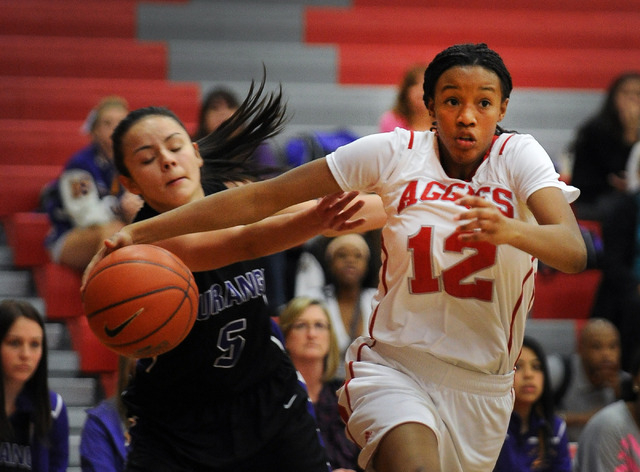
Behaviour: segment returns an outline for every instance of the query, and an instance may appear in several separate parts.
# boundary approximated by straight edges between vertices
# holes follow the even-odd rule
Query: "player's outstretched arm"
[[[253,259],[275,253],[301,244],[314,236],[329,231],[352,231],[360,228],[365,222],[364,218],[352,219],[365,203],[361,199],[351,204],[358,195],[358,191],[330,195],[297,212],[280,214],[266,218],[256,223],[213,231],[184,235],[155,243],[179,256],[192,271],[202,271],[214,269],[243,260]]]
[[[456,218],[462,222],[458,228],[461,232],[460,239],[468,241],[485,241],[495,244],[509,244],[530,254],[542,262],[563,272],[576,273],[585,269],[587,256],[586,247],[574,215],[559,188],[547,187],[534,192],[529,198],[527,204],[537,221],[538,225],[528,223],[504,216],[492,203],[480,197],[465,196],[457,200],[458,204],[470,208]]]
[[[132,243],[150,243],[185,234],[221,229],[256,222],[290,206],[342,191],[330,171],[325,159],[321,158],[291,170],[274,178],[225,190],[143,221],[126,226],[119,232],[125,235],[116,235],[116,240],[130,241]]]

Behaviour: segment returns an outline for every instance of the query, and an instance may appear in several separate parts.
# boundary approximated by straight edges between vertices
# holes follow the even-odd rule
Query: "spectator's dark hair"
[[[640,72],[634,71],[630,71],[619,75],[612,81],[608,88],[603,104],[596,114],[587,119],[579,128],[576,137],[575,143],[571,144],[573,149],[580,146],[582,141],[589,138],[588,133],[591,133],[594,125],[597,124],[597,128],[604,134],[615,138],[617,142],[623,143],[623,127],[619,112],[615,100],[619,90],[628,80],[640,80]]]
[[[215,130],[197,141],[204,164],[202,170],[202,183],[213,182],[226,182],[254,180],[268,173],[272,173],[274,169],[260,169],[250,159],[256,149],[263,141],[276,135],[282,130],[287,119],[286,108],[282,95],[282,89],[264,95],[265,77],[254,94],[255,82],[252,82],[247,96],[235,113]],[[130,178],[130,174],[124,163],[123,139],[132,126],[145,117],[157,115],[171,118],[187,131],[180,119],[171,111],[162,107],[147,107],[132,111],[118,124],[112,135],[115,165],[122,175]]]
[[[45,442],[52,424],[52,417],[48,383],[48,377],[47,347],[44,322],[42,317],[31,303],[20,300],[7,299],[0,302],[0,343],[3,343],[8,332],[18,318],[24,317],[37,323],[42,329],[43,336],[42,341],[42,353],[40,361],[34,373],[24,386],[23,391],[33,404],[33,412],[32,416],[34,435],[41,440]],[[0,442],[12,441],[14,433],[5,411],[5,394],[4,375],[0,375],[0,417]]]
[[[200,139],[207,135],[208,131],[206,125],[206,115],[209,110],[216,109],[222,106],[225,106],[230,109],[237,109],[240,105],[240,101],[234,92],[224,87],[218,87],[208,92],[203,101],[199,113],[198,126],[194,135],[194,140]]]
[[[541,425],[538,434],[540,448],[538,452],[538,456],[537,460],[542,464],[548,464],[552,461],[550,456],[554,450],[551,446],[553,437],[553,428],[555,412],[554,408],[553,394],[551,386],[549,372],[546,355],[540,343],[538,343],[533,337],[525,336],[523,342],[523,348],[526,347],[532,350],[538,359],[540,363],[543,376],[543,387],[542,392],[539,398],[532,406],[532,412],[535,412],[541,420]]]
[[[502,97],[503,101],[509,98],[513,87],[512,79],[508,70],[499,54],[492,50],[484,43],[477,44],[462,44],[454,45],[438,53],[428,66],[425,72],[423,88],[424,92],[423,99],[427,107],[429,99],[434,99],[436,83],[443,73],[453,67],[468,66],[480,66],[495,73],[500,80]],[[504,130],[500,126],[496,126],[496,134],[501,134]]]

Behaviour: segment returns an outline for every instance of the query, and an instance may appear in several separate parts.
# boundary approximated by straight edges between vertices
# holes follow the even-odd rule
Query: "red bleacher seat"
[[[67,36],[103,38],[111,37],[130,38],[136,37],[136,0],[89,1],[79,0],[20,0],[3,2],[0,18],[0,30],[4,34],[17,35],[50,36]]]
[[[580,50],[617,48],[632,50],[640,45],[640,12],[625,12],[609,11],[599,12],[594,22],[594,12],[585,12],[581,10],[549,12],[525,8],[517,9],[506,9],[498,13],[492,8],[458,8],[451,6],[445,8],[392,6],[383,7],[328,8],[322,7],[306,9],[305,41],[316,43],[411,45],[416,44],[453,44],[461,42],[484,42],[501,50],[506,47],[535,48],[576,48]],[[584,63],[592,63],[591,58],[587,55],[583,56]]]
[[[39,205],[39,198],[41,189],[44,185],[58,176],[63,166],[47,165],[0,165],[0,176],[2,176],[2,183],[0,186],[0,218],[5,217],[16,212],[26,212],[36,210]]]
[[[118,357],[116,353],[110,350],[102,344],[90,329],[86,316],[77,316],[65,320],[65,322],[70,334],[73,349],[79,353],[80,361],[80,368],[83,373],[113,372],[117,370]]]
[[[46,264],[49,260],[49,256],[44,245],[44,240],[50,228],[50,224],[48,216],[44,213],[30,212],[18,212],[9,216],[3,221],[7,242],[13,253],[13,264],[17,267],[32,267]]]
[[[635,12],[640,11],[640,0],[564,0],[560,1],[554,0],[538,0],[534,2],[526,2],[526,9],[533,11],[555,12],[559,10],[570,11],[624,11]],[[352,0],[352,6],[384,6],[423,7],[427,5],[431,7],[450,7],[452,4],[450,0],[416,0]],[[489,8],[498,13],[507,10],[522,9],[524,3],[511,0],[493,0],[489,6],[485,0],[466,0],[460,8]]]
[[[167,55],[166,46],[162,43],[140,42],[127,38],[84,38],[35,36],[0,36],[0,62],[2,69],[0,73],[4,76],[92,77],[101,78],[157,79],[167,77]]]
[[[25,77],[0,77],[0,119],[73,120],[84,121],[89,111],[106,95],[120,95],[127,100],[131,109],[153,105],[166,106],[176,113],[185,122],[196,122],[200,97],[199,85],[192,83],[175,83],[165,80],[79,78]]]
[[[577,88],[606,89],[614,76],[628,70],[631,63],[640,63],[640,47],[633,49],[597,49],[585,50],[575,49],[519,48],[505,46],[498,49],[510,72],[514,82],[519,87],[546,88]],[[415,46],[344,44],[339,46],[339,82],[347,84],[370,84],[389,85],[398,83],[405,71],[408,64],[427,62],[449,44],[433,46]]]
[[[32,271],[37,294],[44,300],[46,313],[47,318],[55,320],[65,319],[84,315],[82,304],[80,291],[81,283],[81,274],[67,267],[50,262],[43,265],[34,267]]]
[[[536,280],[535,299],[530,316],[534,318],[575,319],[586,319],[590,317],[592,307],[602,275],[601,271],[596,269],[590,269],[578,274],[567,274],[555,271],[548,271],[538,272]]]
[[[594,12],[580,9],[555,11],[551,14],[543,9],[520,7],[513,7],[496,12],[494,8],[478,7],[409,7],[394,4],[393,6],[364,6],[347,8],[310,7],[306,9],[305,26],[305,40],[310,43],[323,44],[337,44],[339,61],[338,82],[345,84],[369,84],[394,85],[398,83],[408,64],[429,62],[437,52],[452,44],[464,42],[485,42],[500,52],[518,87],[588,88],[605,89],[613,76],[630,69],[630,64],[640,63],[640,12],[636,10],[618,11],[614,9]]]
[[[81,131],[83,122],[79,120],[74,121],[52,120],[7,119],[0,121],[0,127],[3,131],[0,135],[0,164],[41,165],[64,165],[72,154],[88,144],[90,138]]]

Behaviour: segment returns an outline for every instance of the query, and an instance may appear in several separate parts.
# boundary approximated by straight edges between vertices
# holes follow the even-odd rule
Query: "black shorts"
[[[277,411],[270,412],[261,419],[243,412],[247,402],[247,397],[224,405],[219,405],[221,409],[217,425],[222,429],[217,435],[226,441],[226,445],[214,444],[210,447],[201,440],[197,448],[192,447],[199,438],[191,437],[189,448],[181,446],[183,434],[173,436],[150,422],[139,421],[132,431],[132,442],[125,471],[130,472],[155,471],[188,472],[198,471],[219,472],[327,472],[331,470],[315,419],[309,411],[310,404],[305,388],[296,380],[295,385],[291,385],[285,400],[280,402]],[[249,403],[254,403],[264,397],[264,391],[247,394]],[[261,387],[273,390],[273,384]],[[270,427],[275,424],[279,425],[274,430]]]

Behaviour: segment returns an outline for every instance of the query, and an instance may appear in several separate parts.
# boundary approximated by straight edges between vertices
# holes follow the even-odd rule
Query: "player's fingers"
[[[332,228],[333,229],[337,231],[349,231],[357,229],[360,226],[366,222],[365,218],[359,218],[355,220],[346,221],[342,223],[336,227]]]
[[[106,247],[102,247],[93,257],[85,269],[82,277],[80,290],[82,294],[83,293],[87,282],[88,276],[91,272],[97,263],[105,257]]]
[[[357,201],[347,208],[340,212],[340,217],[346,220],[347,220],[353,217],[364,205],[364,201],[360,200]]]
[[[351,203],[359,194],[356,190],[351,192],[346,192],[338,194],[334,194],[334,201],[332,206],[341,210]]]

